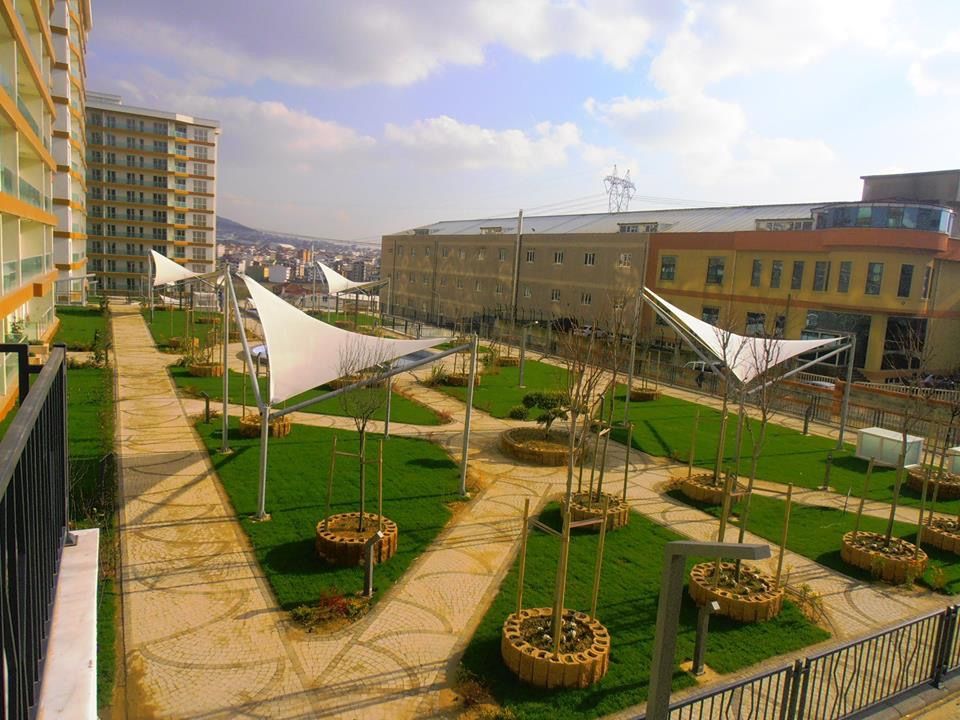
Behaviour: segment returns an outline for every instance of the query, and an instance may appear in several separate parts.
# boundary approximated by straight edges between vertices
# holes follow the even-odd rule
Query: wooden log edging
[[[603,497],[607,498],[608,503],[607,520],[607,530],[612,531],[627,525],[629,521],[630,506],[623,498],[607,493],[603,493],[601,498],[595,498],[592,504],[588,505],[589,493],[574,493],[571,502],[571,517],[573,521],[597,519],[601,518]],[[600,522],[590,528],[595,531],[600,531]]]
[[[496,360],[496,364],[500,367],[519,367],[519,357],[515,356],[499,356]]]
[[[645,402],[658,400],[661,396],[660,390],[645,388],[635,389],[630,390],[630,398],[631,402]]]
[[[720,604],[720,614],[741,622],[761,622],[777,617],[781,613],[784,596],[784,587],[777,587],[774,579],[759,570],[742,566],[741,573],[749,573],[751,577],[761,580],[766,586],[766,590],[745,594],[738,594],[728,589],[713,586],[713,573],[717,567],[714,561],[695,565],[690,572],[689,592],[692,598],[699,607],[714,600]],[[721,564],[722,570],[733,572],[736,566],[732,563],[725,562]]]
[[[223,366],[219,363],[213,362],[211,363],[188,363],[187,368],[191,376],[198,377],[222,377],[223,371]]]
[[[943,522],[935,518],[933,521],[924,525],[922,535],[922,543],[945,551],[960,555],[960,536],[959,532],[948,530],[937,523]]]
[[[905,557],[892,556],[863,546],[864,541],[875,541],[884,539],[882,534],[862,531],[858,533],[851,531],[843,536],[841,543],[841,559],[849,564],[877,575],[884,581],[897,584],[905,582],[910,575],[914,579],[919,578],[927,568],[928,556],[922,549],[918,551],[916,558],[911,555],[915,545],[898,539],[895,541],[905,547],[909,554]],[[924,538],[928,537],[928,531],[924,529]]]
[[[553,608],[533,608],[510,614],[504,622],[501,639],[501,653],[504,663],[521,681],[540,688],[586,688],[603,678],[609,668],[610,636],[606,628],[594,618],[582,612],[563,611],[564,618],[571,616],[578,622],[589,627],[593,637],[592,646],[578,653],[560,653],[555,656],[549,650],[541,650],[524,640],[520,630],[522,622],[531,618],[551,618]]]
[[[317,556],[331,565],[346,567],[362,565],[364,561],[364,548],[366,540],[359,537],[344,537],[335,529],[324,529],[325,523],[322,519],[316,526],[315,548]],[[382,564],[388,560],[396,553],[398,544],[398,525],[384,516],[382,530],[385,536],[373,548],[374,563]],[[359,522],[359,511],[330,515],[329,521],[345,520]],[[364,517],[375,530],[377,528],[378,516],[374,513],[365,513]]]
[[[247,414],[240,419],[239,428],[241,436],[250,438],[255,437],[259,437],[261,430],[261,418],[259,414]],[[271,437],[284,437],[290,434],[292,427],[292,422],[288,416],[282,416],[282,417],[271,420],[269,424],[270,426],[269,433]]]
[[[686,497],[694,501],[706,504],[719,505],[723,503],[724,485],[722,481],[713,485],[713,474],[700,474],[688,478],[684,478],[680,481],[679,488]],[[735,503],[747,495],[746,489],[738,484],[731,494],[731,504]]]
[[[569,454],[569,447],[557,445],[556,449],[537,448],[526,446],[526,441],[518,438],[517,434],[528,428],[512,428],[501,433],[499,441],[500,448],[503,453],[519,460],[533,464],[550,467],[567,465]],[[580,447],[575,451],[576,459],[578,459],[584,448]]]
[[[450,373],[445,376],[443,383],[448,386],[455,387],[466,387],[469,383],[469,374],[461,373]],[[475,376],[474,385],[475,387],[481,383],[481,373],[477,372]]]
[[[953,475],[945,472],[942,480],[936,477],[933,472],[927,482],[927,498],[933,497],[936,491],[936,497],[942,500],[960,498],[960,476]],[[908,470],[907,483],[910,488],[919,494],[923,492],[924,472],[920,470]]]

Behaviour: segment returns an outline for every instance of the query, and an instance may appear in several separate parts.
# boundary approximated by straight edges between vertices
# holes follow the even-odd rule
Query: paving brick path
[[[526,497],[541,505],[562,487],[566,470],[515,465],[497,452],[497,435],[511,424],[475,412],[470,460],[484,487],[364,620],[331,635],[315,635],[298,631],[279,610],[187,416],[197,406],[178,400],[166,368],[172,358],[156,351],[136,307],[111,308],[119,391],[117,436],[122,475],[121,540],[126,689],[126,717],[269,718],[402,718],[426,716],[441,710],[442,691],[453,677],[454,659],[469,639],[515,554],[520,511]],[[794,582],[807,582],[823,595],[827,614],[839,638],[854,636],[944,604],[944,598],[860,583],[789,552],[785,561]],[[696,539],[716,538],[715,519],[663,496],[657,491],[677,468],[634,451],[629,472],[630,497],[641,512]],[[392,424],[392,433],[430,437],[458,458],[463,406],[451,398],[402,378],[402,389],[454,417],[453,424],[429,428]],[[625,448],[611,443],[609,472],[622,479]],[[349,419],[302,414],[295,421],[328,426],[347,426]]]

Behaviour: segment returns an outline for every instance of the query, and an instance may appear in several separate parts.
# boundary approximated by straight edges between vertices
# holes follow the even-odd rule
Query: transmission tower
[[[635,192],[636,188],[630,177],[630,171],[628,170],[623,178],[619,177],[617,173],[617,167],[615,164],[612,174],[605,177],[603,181],[605,190],[608,195],[608,212],[615,213],[629,210],[629,203]]]

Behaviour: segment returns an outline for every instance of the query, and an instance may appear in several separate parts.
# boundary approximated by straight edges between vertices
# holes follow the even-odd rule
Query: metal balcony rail
[[[0,645],[4,659],[0,666],[0,694],[4,699],[3,716],[16,719],[32,717],[37,705],[61,554],[64,546],[70,542],[67,523],[69,502],[65,346],[55,346],[43,368],[29,366],[27,345],[0,344],[0,353],[17,353],[20,407],[0,443],[0,573],[4,580],[0,588]],[[40,372],[31,387],[30,372]]]

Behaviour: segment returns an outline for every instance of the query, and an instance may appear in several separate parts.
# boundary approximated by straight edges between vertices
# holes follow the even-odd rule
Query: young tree
[[[373,416],[385,403],[386,399],[383,382],[376,382],[376,378],[382,378],[388,370],[387,366],[366,347],[358,341],[344,346],[340,356],[339,368],[341,377],[356,378],[357,382],[368,380],[373,382],[363,387],[355,388],[339,396],[340,403],[345,413],[353,419],[359,436],[359,465],[360,509],[358,527],[358,532],[365,532],[366,482],[366,438],[368,425]]]
[[[522,400],[523,405],[528,409],[538,408],[542,411],[536,419],[537,423],[544,426],[545,438],[549,438],[551,426],[557,420],[568,420],[568,412],[567,397],[561,392],[533,392],[524,396]]]

